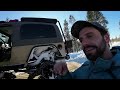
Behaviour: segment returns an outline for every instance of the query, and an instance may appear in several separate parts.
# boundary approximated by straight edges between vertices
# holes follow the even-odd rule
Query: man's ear
[[[110,41],[110,37],[109,33],[107,33],[104,35],[104,39],[106,42],[107,43],[111,42]]]

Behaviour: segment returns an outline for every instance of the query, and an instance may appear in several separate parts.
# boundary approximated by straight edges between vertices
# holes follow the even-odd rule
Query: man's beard
[[[83,48],[83,50],[87,58],[88,59],[92,61],[97,61],[95,60],[99,57],[102,57],[104,52],[106,48],[106,44],[104,39],[103,39],[100,45],[98,46],[100,47],[93,45],[88,45],[87,48],[90,47],[94,48],[95,50],[96,48],[96,52],[93,56],[93,54],[87,54]]]

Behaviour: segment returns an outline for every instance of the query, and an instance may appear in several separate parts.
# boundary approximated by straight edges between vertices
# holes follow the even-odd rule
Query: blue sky
[[[62,26],[63,29],[63,23],[65,19],[68,20],[69,20],[69,15],[73,15],[74,16],[76,20],[86,20],[86,11],[0,11],[0,20],[3,21],[1,20],[6,20],[6,18],[13,19],[19,19],[19,21],[21,17],[34,17],[49,18],[55,18],[59,20]],[[119,24],[120,18],[120,11],[102,11],[103,15],[107,18],[105,19],[108,20],[109,24],[106,26],[108,26],[111,38],[113,38],[117,36],[117,37],[120,36],[120,31],[119,26],[120,28]]]

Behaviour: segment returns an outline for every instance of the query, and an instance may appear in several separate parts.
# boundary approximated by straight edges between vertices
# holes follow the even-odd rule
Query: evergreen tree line
[[[120,34],[119,37],[112,38],[111,41],[112,42],[120,42]]]

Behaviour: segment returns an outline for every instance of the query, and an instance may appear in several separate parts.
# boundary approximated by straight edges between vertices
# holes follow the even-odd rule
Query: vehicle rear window
[[[20,31],[20,35],[21,39],[31,39],[44,38],[53,38],[57,37],[56,32],[54,26],[50,25],[36,24],[24,24],[22,25],[21,26]]]

